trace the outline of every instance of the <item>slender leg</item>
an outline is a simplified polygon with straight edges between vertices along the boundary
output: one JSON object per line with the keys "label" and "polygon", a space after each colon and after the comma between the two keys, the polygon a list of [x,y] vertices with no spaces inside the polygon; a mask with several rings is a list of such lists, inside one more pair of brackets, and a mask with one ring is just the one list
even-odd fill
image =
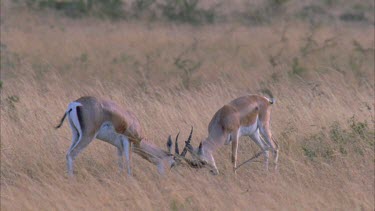
{"label": "slender leg", "polygon": [[118,163],[120,174],[123,170],[123,148],[122,146],[118,146],[117,148],[118,162]]}
{"label": "slender leg", "polygon": [[237,159],[238,143],[238,135],[236,131],[236,133],[232,133],[231,137],[233,138],[232,143],[232,156],[233,170],[236,175]]}
{"label": "slender leg", "polygon": [[214,159],[212,153],[210,153],[208,157],[208,164],[209,162],[212,166],[214,168],[210,170],[211,173],[215,175],[218,175],[219,173],[219,172]]}
{"label": "slender leg", "polygon": [[83,134],[76,143],[70,151],[68,151],[67,156],[68,174],[71,176],[73,176],[73,163],[78,154],[93,140],[94,136],[95,135],[87,135]]}
{"label": "slender leg", "polygon": [[279,152],[279,148],[276,142],[274,140],[274,143],[276,143],[276,151],[275,149],[273,153],[275,168],[276,171],[278,166],[277,163],[278,165]]}
{"label": "slender leg", "polygon": [[73,176],[73,161],[70,155],[70,151],[71,152],[73,147],[79,142],[79,140],[81,137],[78,131],[74,125],[74,124],[70,118],[69,117],[69,121],[72,133],[72,142],[69,148],[66,156],[67,164],[67,168],[68,174],[69,176]]}
{"label": "slender leg", "polygon": [[80,135],[77,129],[74,125],[74,124],[70,118],[68,118],[69,120],[70,125],[72,134],[72,142],[68,150],[68,152],[70,151],[77,142],[79,138]]}
{"label": "slender leg", "polygon": [[263,126],[259,127],[261,135],[263,136],[267,145],[272,149],[274,160],[275,165],[275,169],[277,169],[278,153],[278,147],[276,143],[276,141],[275,143],[272,137],[272,134],[270,130],[269,125],[265,124],[267,125],[261,125]]}
{"label": "slender leg", "polygon": [[74,108],[68,115],[68,117],[70,125],[72,132],[72,143],[68,151],[66,156],[67,162],[67,166],[68,174],[69,176],[73,176],[73,164],[74,156],[72,156],[72,152],[81,141],[83,137],[83,135],[80,123],[78,117],[76,108]]}
{"label": "slender leg", "polygon": [[122,136],[121,139],[122,139],[123,147],[123,153],[125,156],[125,161],[126,159],[125,163],[126,161],[127,171],[128,175],[131,175],[131,165],[130,156],[131,148],[131,144],[128,138],[124,136]]}
{"label": "slender leg", "polygon": [[250,136],[251,139],[260,147],[263,152],[264,150],[264,155],[265,161],[264,166],[265,164],[265,169],[268,170],[269,157],[269,153],[268,148],[262,140],[259,133],[259,130],[256,131],[256,132],[251,135]]}
{"label": "slender leg", "polygon": [[224,144],[227,145],[229,145],[232,141],[232,139],[231,134],[229,134],[226,139]]}
{"label": "slender leg", "polygon": [[96,138],[104,141],[112,145],[116,146],[117,150],[118,160],[119,172],[121,173],[123,170],[124,164],[123,160],[124,150],[124,146],[122,138],[122,135],[117,133],[116,132],[111,122],[107,122],[103,123],[98,133],[97,134]]}

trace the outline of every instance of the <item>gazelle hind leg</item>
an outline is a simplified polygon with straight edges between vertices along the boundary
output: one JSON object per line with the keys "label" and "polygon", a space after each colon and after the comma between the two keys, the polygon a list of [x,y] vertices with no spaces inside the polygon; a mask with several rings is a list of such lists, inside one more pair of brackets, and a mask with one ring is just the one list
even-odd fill
{"label": "gazelle hind leg", "polygon": [[128,176],[129,175],[131,175],[131,162],[130,158],[131,148],[131,144],[128,138],[124,136],[121,136],[122,143],[123,147],[123,154],[125,157],[125,161],[127,169]]}
{"label": "gazelle hind leg", "polygon": [[72,119],[72,118],[69,113],[69,121],[72,133],[72,141],[71,146],[70,146],[66,155],[67,168],[68,174],[69,176],[73,176],[73,160],[71,156],[70,155],[73,148],[75,147],[82,137],[82,135],[79,130],[78,130],[76,125]]}
{"label": "gazelle hind leg", "polygon": [[118,147],[117,150],[118,161],[119,171],[121,174],[123,171],[124,166],[123,159],[123,147]]}
{"label": "gazelle hind leg", "polygon": [[262,140],[259,133],[259,130],[257,130],[254,134],[250,135],[250,137],[261,149],[264,153],[264,159],[265,159],[264,161],[265,169],[268,170],[269,160],[269,153],[268,148]]}
{"label": "gazelle hind leg", "polygon": [[70,151],[77,142],[79,138],[80,135],[78,131],[74,125],[74,124],[70,118],[68,118],[69,120],[70,125],[72,134],[72,142],[68,150],[68,152]]}
{"label": "gazelle hind leg", "polygon": [[70,125],[72,132],[72,143],[68,151],[66,156],[67,164],[68,175],[73,176],[73,159],[71,155],[72,150],[74,149],[77,144],[81,141],[82,137],[82,130],[79,121],[77,113],[77,105],[79,106],[81,105],[76,104],[75,105],[74,102],[69,105],[69,109],[71,109],[72,110],[68,113],[68,117]]}

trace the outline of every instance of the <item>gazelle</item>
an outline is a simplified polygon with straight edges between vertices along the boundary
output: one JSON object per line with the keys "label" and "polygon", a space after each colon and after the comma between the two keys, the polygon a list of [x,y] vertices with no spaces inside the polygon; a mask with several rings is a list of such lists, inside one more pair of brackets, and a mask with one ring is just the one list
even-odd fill
{"label": "gazelle", "polygon": [[[118,163],[121,172],[123,168],[123,156],[125,155],[127,169],[127,173],[131,175],[131,163],[130,158],[131,146],[133,143],[133,151],[152,163],[157,165],[159,173],[163,173],[165,168],[174,166],[176,162],[182,160],[175,157],[184,158],[184,156],[175,155],[171,154],[171,144],[168,145],[169,152],[163,150],[153,145],[150,141],[143,137],[142,129],[136,116],[131,112],[122,108],[112,101],[89,96],[84,96],[70,103],[65,113],[56,129],[61,127],[67,115],[72,132],[72,143],[66,155],[68,174],[73,176],[73,162],[79,153],[90,144],[94,137],[117,147]],[[176,139],[176,146],[177,146],[177,137]],[[185,142],[188,144],[190,140]],[[186,145],[184,151],[187,150]],[[176,152],[179,151],[177,147]],[[185,159],[188,163],[190,161]],[[190,134],[190,139],[192,134]]]}
{"label": "gazelle", "polygon": [[[271,105],[276,101],[272,98],[272,94],[268,92],[269,95],[271,95],[271,99],[258,95],[249,95],[237,98],[221,108],[215,113],[208,127],[209,136],[201,143],[197,149],[193,149],[189,144],[190,151],[194,156],[198,158],[209,167],[214,175],[219,173],[212,153],[220,147],[232,143],[232,157],[233,169],[236,174],[237,166],[237,157],[238,141],[241,136],[249,136],[263,151],[265,158],[265,166],[268,170],[269,148],[273,152],[275,165],[276,169],[278,158],[278,144],[272,137],[270,127]],[[260,134],[264,137],[265,142],[261,139]]]}

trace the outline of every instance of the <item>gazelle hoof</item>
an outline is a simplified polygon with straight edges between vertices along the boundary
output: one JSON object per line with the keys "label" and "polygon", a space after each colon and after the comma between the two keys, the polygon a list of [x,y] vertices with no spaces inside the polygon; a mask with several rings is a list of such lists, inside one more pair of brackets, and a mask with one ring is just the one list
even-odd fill
{"label": "gazelle hoof", "polygon": [[219,173],[220,172],[216,169],[212,169],[214,170],[210,170],[210,173],[214,175],[218,175]]}

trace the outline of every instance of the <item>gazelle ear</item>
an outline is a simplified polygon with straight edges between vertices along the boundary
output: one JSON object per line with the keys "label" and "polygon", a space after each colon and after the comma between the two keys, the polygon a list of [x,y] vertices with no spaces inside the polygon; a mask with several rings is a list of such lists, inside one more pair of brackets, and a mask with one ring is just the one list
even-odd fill
{"label": "gazelle ear", "polygon": [[202,146],[202,142],[201,142],[198,148],[198,155],[202,155],[203,153]]}

